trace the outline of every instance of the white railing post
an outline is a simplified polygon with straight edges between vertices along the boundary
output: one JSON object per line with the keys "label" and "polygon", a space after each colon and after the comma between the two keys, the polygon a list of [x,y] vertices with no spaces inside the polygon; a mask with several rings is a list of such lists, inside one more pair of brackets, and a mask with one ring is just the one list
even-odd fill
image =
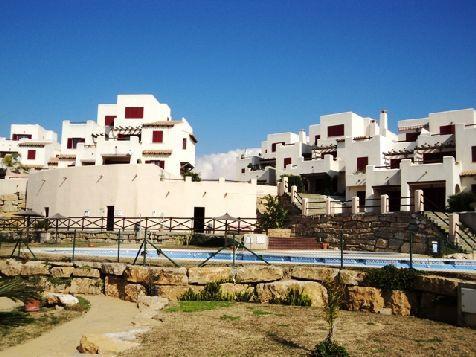
{"label": "white railing post", "polygon": [[389,213],[389,198],[388,194],[383,194],[379,197],[381,197],[380,204],[380,213],[383,214]]}
{"label": "white railing post", "polygon": [[424,195],[422,190],[418,189],[419,190],[415,190],[414,201],[414,207],[416,212],[423,212],[424,210]]}
{"label": "white railing post", "polygon": [[452,243],[456,244],[460,243],[458,242],[459,222],[459,214],[457,213],[451,213],[449,216],[449,238]]}
{"label": "white railing post", "polygon": [[354,197],[352,197],[352,214],[356,214],[360,212],[360,198],[356,196]]}
{"label": "white railing post", "polygon": [[284,182],[282,181],[278,181],[277,184],[278,196],[283,196],[285,192],[284,189]]}
{"label": "white railing post", "polygon": [[332,199],[330,197],[326,197],[326,213],[327,215],[331,215],[332,213]]}
{"label": "white railing post", "polygon": [[292,203],[296,203],[297,187],[298,186],[294,185],[292,186],[291,187],[290,195],[291,197],[291,201]]}
{"label": "white railing post", "polygon": [[302,214],[303,216],[307,216],[308,215],[309,203],[309,199],[307,198],[302,198]]}
{"label": "white railing post", "polygon": [[285,193],[289,192],[289,182],[288,177],[284,176],[286,177],[282,177],[283,189],[283,193]]}

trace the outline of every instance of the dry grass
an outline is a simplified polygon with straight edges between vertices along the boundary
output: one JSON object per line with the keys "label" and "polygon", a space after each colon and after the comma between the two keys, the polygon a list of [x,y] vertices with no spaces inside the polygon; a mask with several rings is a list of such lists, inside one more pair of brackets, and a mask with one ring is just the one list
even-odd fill
{"label": "dry grass", "polygon": [[[172,309],[161,314],[162,324],[144,336],[141,347],[123,355],[140,357],[155,356],[274,356],[307,355],[318,342],[326,337],[327,328],[320,309],[273,305],[261,305],[237,303],[226,307],[218,306],[214,309],[183,313],[181,309]],[[476,356],[476,331],[411,317],[399,317],[342,311],[337,322],[336,340],[345,347],[351,355],[360,356],[376,355],[391,356]]]}

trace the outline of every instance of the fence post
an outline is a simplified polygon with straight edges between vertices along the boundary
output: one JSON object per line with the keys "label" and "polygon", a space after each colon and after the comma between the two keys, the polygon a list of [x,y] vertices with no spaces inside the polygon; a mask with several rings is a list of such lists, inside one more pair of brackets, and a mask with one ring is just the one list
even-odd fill
{"label": "fence post", "polygon": [[290,193],[291,197],[291,201],[294,205],[296,202],[297,187],[298,186],[295,185],[291,186],[291,190]]}
{"label": "fence post", "polygon": [[416,213],[417,212],[423,212],[424,210],[424,195],[422,190],[418,189],[419,190],[415,190],[415,200],[414,205]]}
{"label": "fence post", "polygon": [[343,236],[342,227],[339,236],[340,255],[340,269],[343,269],[344,266],[343,261],[343,253],[344,249]]}
{"label": "fence post", "polygon": [[352,197],[352,214],[356,214],[360,212],[360,198],[356,196],[354,197]]}
{"label": "fence post", "polygon": [[284,182],[282,181],[278,181],[277,184],[277,190],[278,196],[283,196],[284,194]]}
{"label": "fence post", "polygon": [[120,249],[121,239],[122,237],[121,230],[118,231],[117,248],[117,262],[121,261],[120,260]]}
{"label": "fence post", "polygon": [[389,198],[388,194],[383,194],[379,197],[381,197],[380,204],[380,210],[381,214],[385,214],[389,212]]}
{"label": "fence post", "polygon": [[332,199],[330,197],[326,197],[325,201],[326,215],[331,215],[332,213]]}
{"label": "fence post", "polygon": [[302,201],[302,214],[303,216],[307,216],[308,215],[309,203],[309,199],[307,198],[303,198]]}
{"label": "fence post", "polygon": [[282,177],[282,182],[281,180],[283,187],[283,194],[288,192],[289,186],[289,182],[288,177]]}
{"label": "fence post", "polygon": [[75,254],[76,240],[76,236],[77,232],[75,228],[73,238],[73,244],[72,259],[72,263],[74,263],[75,258]]}
{"label": "fence post", "polygon": [[459,220],[459,214],[457,213],[450,213],[449,216],[449,233],[448,237],[453,244],[458,244]]}

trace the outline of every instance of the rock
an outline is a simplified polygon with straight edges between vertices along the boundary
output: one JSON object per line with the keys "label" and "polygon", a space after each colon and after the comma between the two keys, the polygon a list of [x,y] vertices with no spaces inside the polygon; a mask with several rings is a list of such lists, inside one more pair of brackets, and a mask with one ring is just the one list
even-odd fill
{"label": "rock", "polygon": [[124,299],[127,301],[137,302],[140,295],[146,295],[146,291],[145,287],[140,284],[127,284],[125,285],[124,294]]}
{"label": "rock", "polygon": [[188,285],[187,268],[158,268],[154,270],[155,275],[154,280],[154,284],[161,285]]}
{"label": "rock", "polygon": [[147,283],[152,282],[155,278],[155,272],[156,268],[138,266],[134,266],[130,265],[132,266],[127,266],[124,272],[124,275],[128,282],[137,283]]}
{"label": "rock", "polygon": [[85,354],[113,354],[125,351],[131,348],[137,347],[139,344],[136,342],[127,341],[114,338],[104,334],[90,334],[82,336],[79,345],[77,348],[78,352]]}
{"label": "rock", "polygon": [[185,293],[190,289],[191,289],[195,292],[199,292],[203,290],[205,286],[185,286],[163,285],[158,285],[157,287],[157,291],[159,296],[167,298],[172,301],[176,301]]}
{"label": "rock", "polygon": [[376,313],[380,312],[384,307],[384,300],[381,293],[381,290],[376,288],[370,287],[362,287],[352,286],[348,288],[348,301],[347,306],[350,311],[366,311]]}
{"label": "rock", "polygon": [[169,299],[163,297],[155,296],[148,296],[140,295],[137,299],[137,307],[139,308],[140,314],[139,319],[147,318],[151,319],[155,317],[163,308],[169,304]]}
{"label": "rock", "polygon": [[297,289],[303,295],[307,296],[311,301],[311,306],[318,307],[324,307],[327,300],[327,291],[325,287],[317,282],[311,281],[285,280],[270,283],[260,284],[256,285],[256,293],[258,301],[262,303],[268,303],[275,300],[285,299],[290,291],[293,289]]}
{"label": "rock", "polygon": [[[413,243],[413,253],[416,254],[426,254],[428,250],[426,243]],[[401,253],[409,253],[410,251],[410,243],[406,242],[404,243],[403,243],[400,249]]]}
{"label": "rock", "polygon": [[231,267],[192,267],[188,269],[188,278],[190,284],[205,285],[210,282],[223,282],[230,281],[231,277]]}
{"label": "rock", "polygon": [[69,294],[53,293],[46,293],[45,296],[48,305],[55,305],[60,304],[64,306],[73,306],[77,304],[79,304],[79,300],[75,297]]}
{"label": "rock", "polygon": [[252,296],[254,292],[254,288],[253,287],[246,284],[245,284],[224,283],[220,285],[220,290],[221,294],[228,297],[233,299],[237,296],[246,294],[250,296],[251,297]]}
{"label": "rock", "polygon": [[264,282],[269,282],[278,280],[282,278],[284,274],[282,268],[274,266],[244,266],[246,267],[241,267],[236,270],[236,281],[242,283],[248,283],[257,282],[255,283]]}
{"label": "rock", "polygon": [[100,271],[97,269],[85,267],[80,267],[82,268],[75,268],[73,271],[72,275],[75,277],[83,277],[96,278],[100,278]]}
{"label": "rock", "polygon": [[111,297],[124,299],[125,289],[125,284],[124,280],[121,276],[111,275],[106,275],[105,280],[105,295]]}
{"label": "rock", "polygon": [[102,282],[100,279],[86,278],[72,278],[71,283],[69,289],[68,288],[69,293],[75,294],[79,294],[98,295],[102,293]]}
{"label": "rock", "polygon": [[456,278],[450,278],[434,275],[418,275],[415,282],[414,289],[417,290],[432,293],[437,295],[456,296],[457,294],[457,289],[461,280]]}
{"label": "rock", "polygon": [[38,261],[29,261],[24,264],[21,265],[21,276],[42,275],[49,275],[49,271],[47,266],[42,262]]}
{"label": "rock", "polygon": [[353,270],[342,270],[341,273],[341,282],[345,285],[359,285],[365,278],[367,274],[364,272]]}
{"label": "rock", "polygon": [[415,299],[407,293],[403,291],[397,290],[391,291],[391,293],[387,303],[386,304],[387,307],[391,308],[392,314],[402,316],[411,316],[412,303]]}
{"label": "rock", "polygon": [[291,272],[291,276],[293,279],[304,280],[310,280],[314,281],[325,282],[330,280],[334,280],[337,275],[339,271],[338,269],[325,267],[314,267],[298,266],[293,268]]}
{"label": "rock", "polygon": [[70,278],[73,273],[74,269],[73,267],[52,267],[50,270],[50,272],[51,276],[56,277]]}
{"label": "rock", "polygon": [[379,238],[381,239],[377,239],[375,246],[377,248],[387,248],[389,243],[388,240],[383,239]]}
{"label": "rock", "polygon": [[109,275],[111,275],[122,276],[126,268],[126,265],[121,263],[103,263],[101,268],[104,274]]}
{"label": "rock", "polygon": [[64,307],[60,305],[55,305],[55,310],[62,311],[64,310]]}
{"label": "rock", "polygon": [[22,264],[20,262],[13,259],[9,259],[5,260],[1,260],[0,263],[0,273],[5,276],[16,276],[20,275],[21,271],[21,266]]}

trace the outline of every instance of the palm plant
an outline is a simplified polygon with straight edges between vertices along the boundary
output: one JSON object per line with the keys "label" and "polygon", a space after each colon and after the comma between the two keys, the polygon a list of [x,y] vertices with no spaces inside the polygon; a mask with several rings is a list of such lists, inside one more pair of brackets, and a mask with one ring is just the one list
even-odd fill
{"label": "palm plant", "polygon": [[40,299],[42,289],[36,284],[27,282],[20,278],[2,278],[0,281],[0,297],[5,297],[11,299],[15,301],[23,301],[30,299]]}
{"label": "palm plant", "polygon": [[3,165],[8,169],[15,173],[22,173],[28,171],[21,163],[20,160],[20,155],[17,153],[6,154],[2,161]]}

